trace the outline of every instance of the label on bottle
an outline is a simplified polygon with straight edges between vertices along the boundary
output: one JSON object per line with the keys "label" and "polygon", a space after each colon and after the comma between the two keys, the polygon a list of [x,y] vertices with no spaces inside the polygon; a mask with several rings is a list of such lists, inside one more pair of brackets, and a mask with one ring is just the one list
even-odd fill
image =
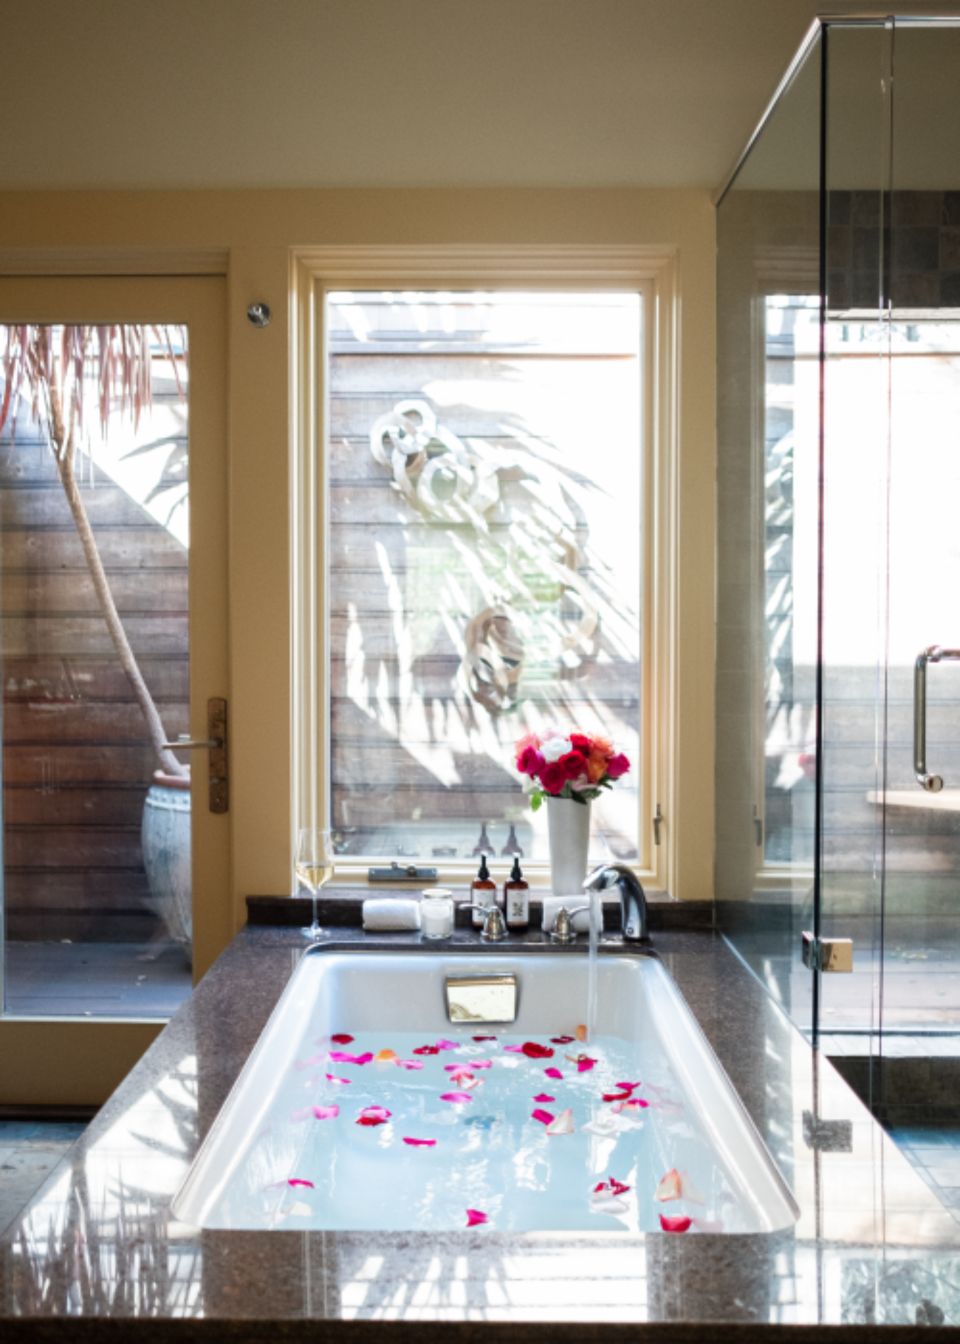
{"label": "label on bottle", "polygon": [[529,890],[526,884],[513,886],[508,884],[506,888],[506,922],[509,927],[527,927],[529,923]]}
{"label": "label on bottle", "polygon": [[[481,882],[472,884],[470,898],[475,906],[480,905],[487,907],[495,903],[502,907],[503,903],[497,891],[493,882],[485,883]],[[471,911],[472,919],[472,925],[477,928],[481,928],[486,917],[482,910],[475,908]]]}

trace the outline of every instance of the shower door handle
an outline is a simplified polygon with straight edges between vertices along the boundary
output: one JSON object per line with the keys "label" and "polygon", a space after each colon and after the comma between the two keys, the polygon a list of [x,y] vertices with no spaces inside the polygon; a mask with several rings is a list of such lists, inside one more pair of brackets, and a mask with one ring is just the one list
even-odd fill
{"label": "shower door handle", "polygon": [[933,645],[924,650],[916,657],[914,672],[914,768],[916,781],[925,791],[936,792],[942,790],[944,781],[941,775],[928,773],[926,761],[926,679],[928,663],[937,663],[943,661],[960,661],[960,649],[948,649]]}

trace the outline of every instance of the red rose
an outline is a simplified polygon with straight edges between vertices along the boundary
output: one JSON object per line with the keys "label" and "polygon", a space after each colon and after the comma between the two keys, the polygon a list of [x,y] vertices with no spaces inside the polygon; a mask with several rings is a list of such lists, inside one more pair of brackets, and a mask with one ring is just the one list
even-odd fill
{"label": "red rose", "polygon": [[592,740],[587,736],[580,733],[572,732],[569,736],[572,750],[579,753],[585,757],[589,755],[592,748]]}
{"label": "red rose", "polygon": [[541,783],[546,792],[555,795],[560,793],[566,783],[567,777],[559,762],[552,762],[545,765],[540,776]]}
{"label": "red rose", "polygon": [[565,779],[571,780],[576,778],[584,771],[585,759],[578,751],[572,751],[560,757],[556,763],[563,771]]}
{"label": "red rose", "polygon": [[608,776],[611,780],[616,780],[629,771],[630,767],[630,762],[624,753],[618,753],[611,758],[607,763],[606,771]]}

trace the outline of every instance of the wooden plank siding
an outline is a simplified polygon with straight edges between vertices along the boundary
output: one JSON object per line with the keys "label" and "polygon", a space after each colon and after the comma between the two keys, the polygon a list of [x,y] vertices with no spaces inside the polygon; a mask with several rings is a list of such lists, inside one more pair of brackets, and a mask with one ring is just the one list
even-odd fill
{"label": "wooden plank siding", "polygon": [[[146,906],[147,886],[140,850],[142,804],[156,763],[133,692],[114,654],[50,452],[35,430],[21,423],[14,443],[7,432],[0,442],[0,601],[3,702],[4,911],[7,938],[140,941],[162,934],[162,927]],[[188,729],[188,556],[182,545],[108,477],[84,465],[84,499],[119,612],[170,736]]]}
{"label": "wooden plank siding", "polygon": [[[550,424],[537,414],[537,396],[517,364],[553,381],[576,380],[589,360],[596,388],[604,388],[607,368],[623,359],[614,352],[551,349],[549,341],[518,350],[492,346],[477,309],[458,305],[446,329],[406,330],[403,304],[364,296],[364,315],[374,311],[375,338],[359,322],[357,336],[333,309],[329,329],[327,477],[332,815],[344,853],[471,857],[484,823],[499,851],[513,823],[529,858],[533,844],[530,810],[513,765],[513,743],[533,719],[613,734],[634,759],[640,700],[640,662],[629,651],[633,613],[625,619],[594,560],[591,531],[578,503],[593,486],[589,456],[556,455]],[[390,467],[377,463],[371,451],[370,428],[405,399],[426,402],[442,427],[497,466],[498,499],[479,520],[438,517],[399,490]],[[467,625],[485,609],[506,605],[525,644],[519,705],[492,712],[473,692],[463,657]],[[574,630],[583,613],[571,587],[591,588],[603,605],[595,646],[579,665],[565,667],[557,652],[561,636]],[[562,537],[555,496],[547,494],[536,474],[544,462],[566,489]],[[629,858],[636,852],[636,832],[613,835],[618,854]],[[575,569],[569,564],[573,543],[581,549]]]}

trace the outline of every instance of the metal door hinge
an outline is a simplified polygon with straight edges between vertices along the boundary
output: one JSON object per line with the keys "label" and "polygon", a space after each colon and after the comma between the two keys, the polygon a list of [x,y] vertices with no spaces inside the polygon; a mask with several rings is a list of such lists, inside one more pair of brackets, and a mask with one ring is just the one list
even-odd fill
{"label": "metal door hinge", "polygon": [[654,844],[658,847],[661,843],[661,827],[664,820],[660,804],[657,802],[654,816],[652,820],[654,837]]}
{"label": "metal door hinge", "polygon": [[810,969],[825,972],[853,972],[853,939],[830,937],[817,938],[811,931],[804,931],[802,935],[802,956],[803,964]]}

